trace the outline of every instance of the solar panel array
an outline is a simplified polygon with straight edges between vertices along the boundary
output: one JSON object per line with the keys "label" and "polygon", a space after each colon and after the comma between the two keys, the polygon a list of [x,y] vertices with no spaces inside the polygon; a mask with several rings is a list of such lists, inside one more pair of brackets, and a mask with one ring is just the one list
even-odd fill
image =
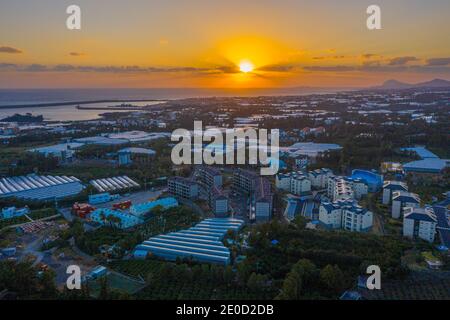
{"label": "solar panel array", "polygon": [[137,187],[141,186],[136,182],[127,176],[117,176],[119,177],[114,177],[101,179],[91,180],[90,183],[93,186],[100,192],[103,192],[112,191],[130,188]]}
{"label": "solar panel array", "polygon": [[189,229],[158,236],[150,238],[135,248],[135,257],[141,256],[145,256],[150,253],[161,258],[174,261],[178,258],[190,258],[200,262],[215,263],[227,265],[230,263],[230,252],[228,248],[223,245],[222,240],[228,230],[239,231],[244,222],[241,220],[229,218],[209,218],[201,222]]}
{"label": "solar panel array", "polygon": [[81,181],[75,177],[59,176],[47,176],[29,175],[27,176],[21,176],[5,178],[0,179],[0,197],[14,197],[28,199],[43,200],[57,198],[63,198],[69,196],[78,194],[83,189],[83,185],[79,182]]}

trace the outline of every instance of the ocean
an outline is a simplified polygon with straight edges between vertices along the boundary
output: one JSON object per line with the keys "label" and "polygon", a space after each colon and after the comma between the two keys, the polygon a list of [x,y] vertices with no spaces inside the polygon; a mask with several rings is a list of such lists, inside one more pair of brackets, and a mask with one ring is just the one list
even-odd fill
{"label": "ocean", "polygon": [[[45,120],[62,121],[72,121],[96,119],[100,117],[100,114],[106,112],[102,110],[80,110],[76,109],[76,103],[62,106],[35,106],[39,104],[64,103],[87,101],[121,100],[125,103],[132,100],[166,100],[190,98],[215,97],[246,96],[295,95],[301,95],[317,93],[328,93],[337,91],[330,89],[297,88],[277,89],[206,89],[184,88],[168,88],[158,89],[154,88],[136,89],[96,89],[0,89],[0,119],[10,116],[16,113],[24,114],[29,113],[36,115],[43,115]],[[103,107],[120,104],[117,102],[110,102],[108,103],[85,104],[82,106],[90,106]],[[149,104],[148,102],[131,102],[135,105],[144,105]],[[13,106],[23,106],[27,106],[19,108]]]}

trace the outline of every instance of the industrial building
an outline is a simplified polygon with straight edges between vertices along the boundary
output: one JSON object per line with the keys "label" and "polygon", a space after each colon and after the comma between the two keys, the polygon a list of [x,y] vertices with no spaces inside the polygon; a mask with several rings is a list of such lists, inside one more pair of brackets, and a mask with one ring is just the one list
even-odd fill
{"label": "industrial building", "polygon": [[56,158],[62,162],[71,162],[74,158],[76,151],[80,148],[86,144],[83,143],[72,142],[68,143],[65,143],[49,146],[31,149],[27,150],[30,152],[34,152],[39,153],[47,157],[51,156]]}
{"label": "industrial building", "polygon": [[150,238],[135,248],[134,253],[134,258],[144,258],[149,255],[153,255],[166,260],[174,261],[178,259],[191,259],[200,262],[227,265],[231,263],[231,256],[230,251],[221,241],[229,230],[238,232],[244,223],[242,220],[227,218],[209,218],[197,224],[193,227],[189,229],[158,236]]}
{"label": "industrial building", "polygon": [[102,225],[112,225],[124,229],[136,226],[144,222],[145,220],[145,215],[155,208],[160,206],[163,210],[178,206],[178,202],[175,198],[167,197],[168,198],[163,198],[153,201],[132,205],[127,209],[122,210],[118,209],[98,208],[90,214],[90,219]]}
{"label": "industrial building", "polygon": [[91,180],[90,184],[100,192],[116,191],[133,188],[139,188],[140,186],[139,184],[127,176],[119,176],[115,177],[101,179]]}
{"label": "industrial building", "polygon": [[156,154],[155,150],[144,148],[129,147],[131,148],[125,148],[118,151],[118,161],[119,165],[129,165],[133,163],[141,165],[149,165],[152,160]]}
{"label": "industrial building", "polygon": [[419,156],[421,160],[414,161],[404,164],[403,165],[403,169],[406,173],[421,174],[441,174],[446,168],[450,167],[450,160],[446,159],[441,159],[436,155],[430,151],[423,147],[412,147],[408,148],[403,148],[400,150],[412,153],[414,153]]}
{"label": "industrial building", "polygon": [[415,239],[421,239],[433,243],[435,238],[437,223],[437,218],[434,212],[433,208],[429,207],[423,208],[405,207],[403,210],[403,235],[410,238]]}
{"label": "industrial building", "polygon": [[168,179],[168,191],[172,194],[178,196],[182,198],[191,199],[197,199],[199,195],[199,191],[198,184],[194,181],[190,179],[182,177],[176,176]]}
{"label": "industrial building", "polygon": [[23,216],[29,213],[30,213],[30,209],[27,207],[26,207],[19,209],[15,207],[9,207],[7,208],[3,208],[1,212],[0,213],[0,219],[9,219],[11,218]]}
{"label": "industrial building", "polygon": [[133,205],[130,208],[130,213],[136,216],[140,217],[149,212],[153,209],[157,207],[160,207],[165,210],[173,207],[177,207],[178,206],[178,202],[175,198],[171,197],[165,197],[167,198],[162,198],[157,200],[139,204]]}
{"label": "industrial building", "polygon": [[119,210],[115,210],[106,208],[101,208],[94,211],[90,214],[90,219],[93,221],[102,225],[109,225],[124,229],[130,228],[143,223],[145,221],[141,218],[133,215],[128,212]]}
{"label": "industrial building", "polygon": [[71,177],[63,176],[41,176],[32,174],[34,175],[21,176],[5,178],[0,178],[0,197],[14,197],[22,199],[42,201],[60,199],[78,194],[82,191],[84,187],[81,183],[80,180],[72,176]]}

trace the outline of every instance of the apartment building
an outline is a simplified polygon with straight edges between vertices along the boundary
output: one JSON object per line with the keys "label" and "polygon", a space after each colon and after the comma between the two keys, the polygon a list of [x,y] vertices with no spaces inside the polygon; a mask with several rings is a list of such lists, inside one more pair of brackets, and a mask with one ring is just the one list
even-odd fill
{"label": "apartment building", "polygon": [[219,169],[209,166],[203,165],[205,166],[199,166],[195,168],[195,172],[194,174],[197,180],[201,182],[210,187],[214,186],[217,187],[222,187],[223,182],[222,177],[222,175]]}
{"label": "apartment building", "polygon": [[327,189],[327,196],[331,201],[335,201],[345,199],[354,199],[354,193],[352,183],[343,177],[336,176],[332,176],[328,178]]}
{"label": "apartment building", "polygon": [[390,204],[392,199],[392,193],[398,191],[402,191],[407,192],[408,188],[407,184],[399,181],[385,181],[383,185],[383,192],[382,203],[386,205]]}
{"label": "apartment building", "polygon": [[311,171],[309,171],[307,175],[308,178],[311,182],[311,186],[317,189],[323,189],[327,188],[328,181],[329,177],[333,176],[333,172],[329,169],[325,168],[320,168],[322,169],[318,169]]}
{"label": "apartment building", "polygon": [[311,191],[311,181],[301,172],[293,172],[286,174],[278,174],[276,177],[276,188],[287,191],[293,194],[298,195]]}
{"label": "apartment building", "polygon": [[372,229],[373,223],[373,213],[370,211],[358,205],[357,201],[353,199],[343,199],[332,202],[326,202],[321,204],[319,208],[319,221],[326,229],[342,229],[354,232],[366,232]]}
{"label": "apartment building", "polygon": [[418,195],[413,193],[402,191],[395,191],[392,196],[392,206],[391,213],[393,218],[398,219],[399,219],[402,213],[403,208],[407,207],[411,207],[416,208],[420,206],[420,199]]}
{"label": "apartment building", "polygon": [[405,207],[403,210],[403,236],[413,239],[421,239],[433,243],[435,238],[437,222],[437,218],[434,211],[431,207],[420,208],[416,207]]}
{"label": "apartment building", "polygon": [[168,179],[168,191],[173,194],[180,197],[188,199],[194,199],[198,198],[199,192],[198,184],[190,179],[176,176],[177,177],[172,177]]}

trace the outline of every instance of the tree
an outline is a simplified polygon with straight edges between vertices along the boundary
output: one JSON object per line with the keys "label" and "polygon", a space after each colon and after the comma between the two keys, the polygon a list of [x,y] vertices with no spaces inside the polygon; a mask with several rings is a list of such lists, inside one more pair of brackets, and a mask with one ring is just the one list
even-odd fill
{"label": "tree", "polygon": [[310,261],[306,259],[301,259],[294,265],[283,282],[283,286],[281,292],[277,297],[277,299],[284,300],[298,300],[304,298],[305,291],[307,293],[308,288],[315,280],[317,273],[317,269],[315,265]]}
{"label": "tree", "polygon": [[320,280],[323,286],[329,290],[333,293],[341,293],[345,286],[345,279],[343,273],[337,265],[328,265],[320,271]]}

